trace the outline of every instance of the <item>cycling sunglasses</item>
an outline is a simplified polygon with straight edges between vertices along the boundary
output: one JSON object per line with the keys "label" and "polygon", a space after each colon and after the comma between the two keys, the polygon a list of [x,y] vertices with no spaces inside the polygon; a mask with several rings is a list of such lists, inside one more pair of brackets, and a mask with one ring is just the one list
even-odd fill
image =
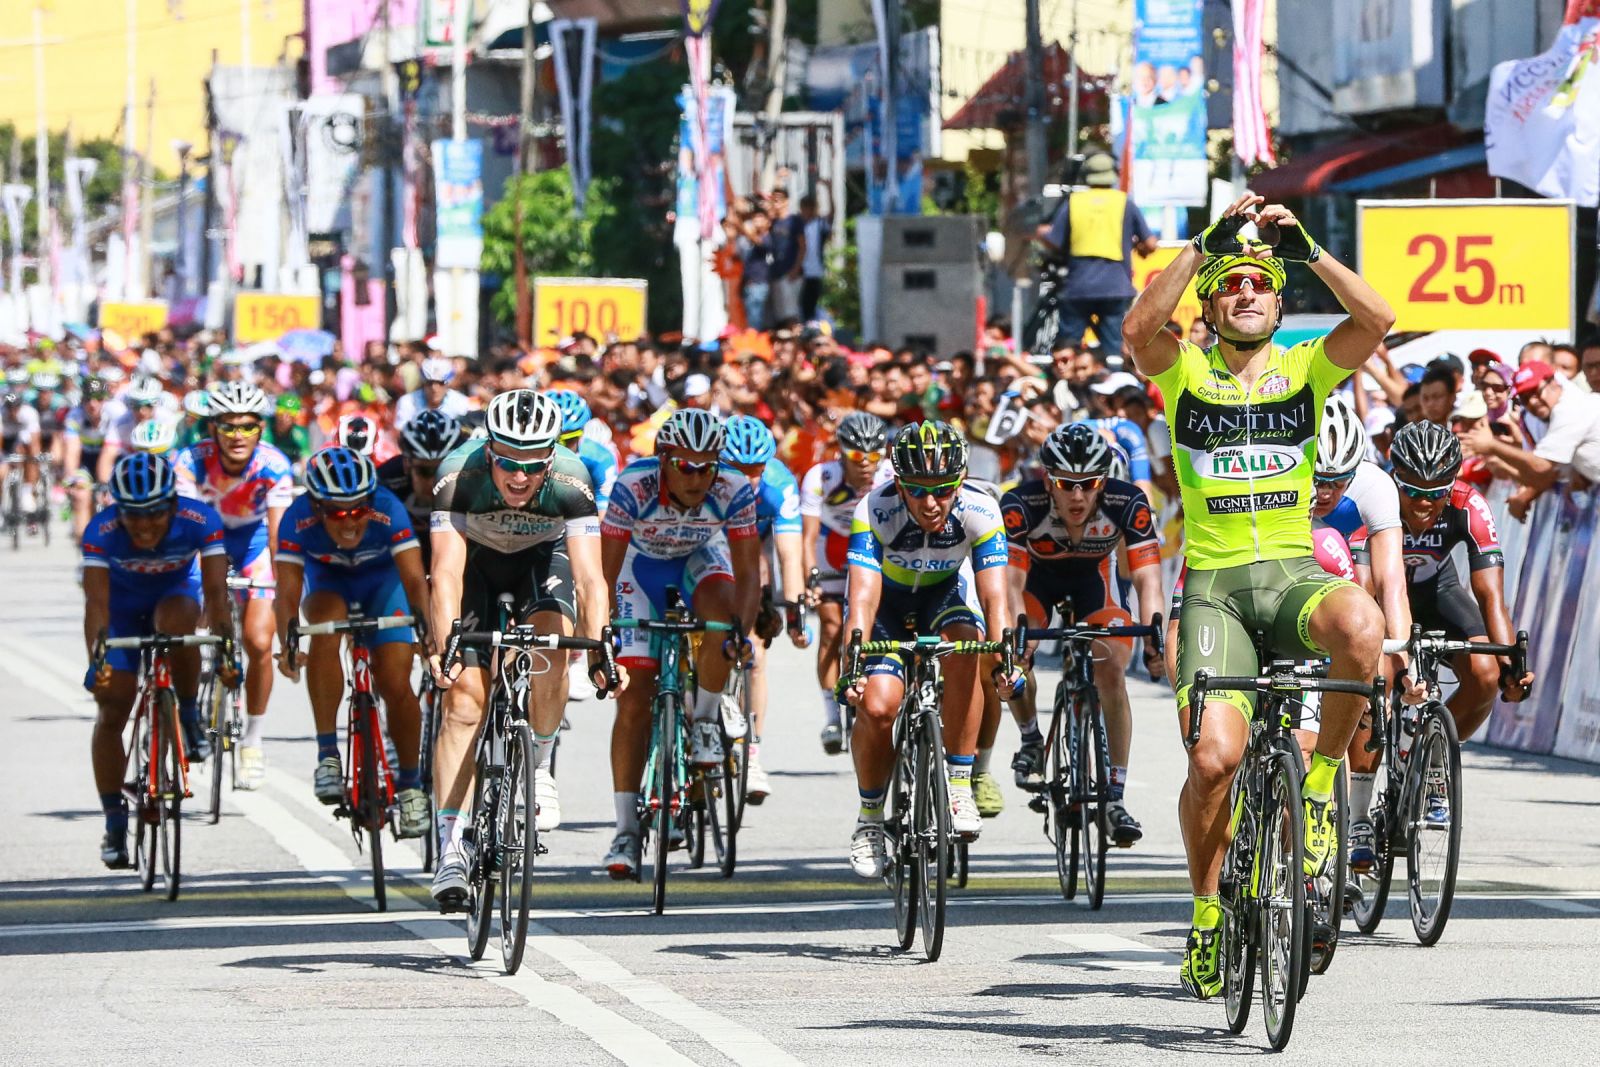
{"label": "cycling sunglasses", "polygon": [[367,517],[372,511],[371,505],[366,503],[343,507],[319,506],[319,513],[322,518],[337,521],[347,521],[356,520]]}
{"label": "cycling sunglasses", "polygon": [[922,499],[930,497],[940,500],[950,497],[960,488],[963,479],[959,479],[936,485],[920,485],[901,481],[899,485],[910,499]]}
{"label": "cycling sunglasses", "polygon": [[262,424],[235,424],[217,423],[215,427],[216,431],[223,436],[230,438],[241,438],[257,436],[262,432]]}
{"label": "cycling sunglasses", "polygon": [[866,451],[854,449],[843,449],[843,455],[846,460],[853,463],[866,461],[875,464],[881,462],[884,457],[884,451]]}
{"label": "cycling sunglasses", "polygon": [[1347,487],[1353,479],[1353,473],[1333,476],[1314,475],[1313,480],[1317,485],[1332,488],[1338,488]]}
{"label": "cycling sunglasses", "polygon": [[697,476],[715,471],[718,465],[718,461],[691,461],[680,458],[674,457],[668,460],[671,466],[681,473],[688,476]]}
{"label": "cycling sunglasses", "polygon": [[490,455],[495,466],[503,472],[514,474],[535,475],[548,469],[552,461],[552,457],[523,461],[512,459],[490,450]]}
{"label": "cycling sunglasses", "polygon": [[1396,484],[1404,494],[1410,498],[1420,500],[1435,501],[1443,498],[1450,494],[1453,488],[1453,483],[1435,487],[1420,487],[1407,482],[1396,476],[1394,480]]}
{"label": "cycling sunglasses", "polygon": [[1080,490],[1087,494],[1092,494],[1099,491],[1104,486],[1106,479],[1103,475],[1087,478],[1071,478],[1050,476],[1049,481],[1057,488],[1066,493],[1070,493],[1074,490]]}
{"label": "cycling sunglasses", "polygon": [[1235,273],[1224,276],[1217,284],[1214,292],[1226,295],[1234,295],[1242,292],[1245,282],[1249,282],[1254,292],[1260,294],[1276,292],[1276,287],[1271,276],[1265,273]]}

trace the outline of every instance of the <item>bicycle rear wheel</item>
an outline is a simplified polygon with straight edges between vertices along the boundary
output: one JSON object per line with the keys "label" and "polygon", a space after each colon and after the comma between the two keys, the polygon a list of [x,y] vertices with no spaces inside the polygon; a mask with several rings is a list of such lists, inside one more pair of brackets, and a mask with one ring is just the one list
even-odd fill
{"label": "bicycle rear wheel", "polygon": [[652,898],[653,911],[658,915],[663,913],[666,899],[667,869],[674,815],[672,808],[676,793],[677,751],[681,729],[682,709],[677,699],[670,696],[664,699],[664,712],[660,717],[660,734],[655,773],[655,796],[651,798],[655,809],[652,820],[655,840]]}
{"label": "bicycle rear wheel", "polygon": [[903,716],[895,731],[895,760],[889,792],[886,798],[885,824],[887,859],[885,878],[894,900],[897,943],[901,951],[909,950],[915,938],[918,913],[918,879],[920,868],[916,862],[913,823],[913,793],[915,786],[915,760],[912,743],[905,737],[905,722]]}
{"label": "bicycle rear wheel", "polygon": [[142,891],[149,892],[153,891],[158,861],[159,814],[157,804],[151,797],[152,776],[157,772],[150,760],[154,726],[152,712],[147,708],[134,713],[139,716],[139,725],[132,742],[136,750],[133,756],[136,769],[133,785],[135,792],[130,814],[135,823],[136,837],[135,863],[138,870]]}
{"label": "bicycle rear wheel", "polygon": [[429,831],[423,835],[424,848],[422,869],[424,873],[432,873],[436,862],[437,834],[431,829],[437,824],[437,808],[433,778],[433,747],[438,735],[439,704],[437,691],[427,678],[428,666],[423,666],[424,676],[419,697],[421,715],[422,735],[419,753],[419,775],[427,798]]}
{"label": "bicycle rear wheel", "polygon": [[1083,844],[1082,852],[1084,881],[1091,910],[1099,910],[1103,903],[1108,845],[1106,821],[1106,803],[1109,797],[1109,771],[1105,759],[1104,721],[1097,699],[1091,694],[1086,698],[1083,718],[1077,731],[1078,743],[1075,784],[1080,791],[1079,821]]}
{"label": "bicycle rear wheel", "polygon": [[732,878],[737,862],[737,837],[743,804],[742,770],[744,765],[744,740],[725,740],[726,755],[719,777],[706,779],[711,794],[706,805],[707,817],[707,829],[714,847],[720,873],[723,878]]}
{"label": "bicycle rear wheel", "polygon": [[382,836],[387,820],[387,808],[379,775],[380,760],[378,716],[375,705],[357,705],[351,713],[361,717],[356,784],[357,791],[355,817],[366,833],[375,902],[378,912],[386,911],[387,901],[382,844]]}
{"label": "bicycle rear wheel", "polygon": [[[1407,868],[1409,905],[1414,930],[1421,945],[1432,946],[1441,938],[1451,911],[1461,849],[1462,807],[1460,749],[1453,717],[1445,707],[1434,702],[1424,712],[1411,760],[1415,761],[1418,786],[1409,807]],[[1448,821],[1442,826],[1424,821],[1431,795],[1442,798],[1448,807]]]}
{"label": "bicycle rear wheel", "polygon": [[176,697],[169,689],[158,692],[156,715],[158,761],[153,771],[157,776],[158,790],[158,825],[161,859],[166,899],[174,902],[179,895],[181,871],[181,806],[184,790],[184,778],[177,738],[179,726]]}
{"label": "bicycle rear wheel", "polygon": [[534,746],[531,730],[527,722],[516,722],[507,736],[507,752],[498,805],[499,849],[501,857],[499,886],[501,947],[504,971],[515,975],[523,959],[533,886],[533,872],[538,848],[537,833],[532,816],[536,809],[534,782]]}
{"label": "bicycle rear wheel", "polygon": [[1302,984],[1308,919],[1302,858],[1304,822],[1299,752],[1279,748],[1269,754],[1262,798],[1264,831],[1260,864],[1262,880],[1258,916],[1262,1008],[1270,1044],[1277,1051],[1285,1047],[1290,1039]]}
{"label": "bicycle rear wheel", "polygon": [[212,826],[220,822],[224,774],[226,725],[224,715],[225,689],[216,678],[216,657],[214,653],[210,674],[204,684],[200,703],[206,717],[206,726],[211,746],[208,805],[208,821]]}
{"label": "bicycle rear wheel", "polygon": [[1048,814],[1060,888],[1064,899],[1071,902],[1076,896],[1079,856],[1079,843],[1074,809],[1071,804],[1072,774],[1071,706],[1070,698],[1058,693],[1048,740],[1046,794],[1048,805]]}
{"label": "bicycle rear wheel", "polygon": [[1326,972],[1337,950],[1344,911],[1345,892],[1349,869],[1347,836],[1350,819],[1347,777],[1342,772],[1337,776],[1334,794],[1336,838],[1329,868],[1325,874],[1314,881],[1312,944],[1308,960],[1308,973],[1320,975]]}
{"label": "bicycle rear wheel", "polygon": [[949,877],[952,834],[947,781],[938,718],[928,712],[916,727],[916,796],[913,806],[914,835],[918,865],[917,886],[920,898],[922,941],[926,958],[931,962],[939,959],[945,929],[947,881]]}
{"label": "bicycle rear wheel", "polygon": [[1375,805],[1370,812],[1374,843],[1375,861],[1370,871],[1354,873],[1356,894],[1350,905],[1351,916],[1358,932],[1369,935],[1375,931],[1382,919],[1389,895],[1394,861],[1394,821],[1398,792],[1390,787],[1390,768],[1386,759],[1379,767],[1374,784]]}
{"label": "bicycle rear wheel", "polygon": [[[469,956],[474,962],[483,958],[489,939],[497,887],[494,856],[496,848],[494,819],[492,815],[497,797],[496,779],[491,781],[491,774],[498,775],[498,770],[492,769],[481,750],[477,761],[471,817],[471,865],[469,880],[467,935]],[[483,729],[495,729],[495,722],[487,722]]]}
{"label": "bicycle rear wheel", "polygon": [[1252,910],[1240,899],[1223,906],[1222,947],[1226,1016],[1230,1032],[1237,1034],[1243,1031],[1250,1015],[1257,958],[1257,948]]}

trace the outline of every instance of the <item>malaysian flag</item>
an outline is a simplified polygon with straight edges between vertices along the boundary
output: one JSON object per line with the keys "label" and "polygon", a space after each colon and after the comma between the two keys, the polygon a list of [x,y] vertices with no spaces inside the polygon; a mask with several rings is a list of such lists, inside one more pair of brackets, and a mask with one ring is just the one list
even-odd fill
{"label": "malaysian flag", "polygon": [[1262,99],[1263,25],[1266,0],[1235,0],[1232,9],[1234,36],[1233,59],[1233,124],[1235,153],[1245,166],[1261,161],[1272,165],[1276,162]]}

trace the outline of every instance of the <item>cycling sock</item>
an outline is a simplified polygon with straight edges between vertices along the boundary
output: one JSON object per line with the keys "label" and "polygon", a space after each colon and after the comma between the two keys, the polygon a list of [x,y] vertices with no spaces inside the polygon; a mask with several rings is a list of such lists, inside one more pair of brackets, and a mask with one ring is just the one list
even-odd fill
{"label": "cycling sock", "polygon": [[1342,758],[1330,758],[1319,751],[1313,753],[1310,767],[1305,776],[1302,793],[1304,798],[1325,804],[1329,802],[1334,786],[1336,776],[1343,763]]}
{"label": "cycling sock", "polygon": [[534,736],[535,746],[535,769],[548,768],[550,763],[550,758],[559,735],[559,727],[557,732],[547,736],[535,732]]}
{"label": "cycling sock", "polygon": [[420,789],[422,784],[420,770],[418,766],[407,767],[402,764],[399,769],[396,781],[396,791],[404,791],[408,789]]}
{"label": "cycling sock", "polygon": [[639,814],[638,805],[639,795],[633,792],[613,792],[617,832],[630,832],[636,835],[639,833]]}
{"label": "cycling sock", "polygon": [[124,796],[120,792],[99,794],[104,815],[106,831],[113,834],[126,834],[128,822],[128,813]]}
{"label": "cycling sock", "polygon": [[1110,769],[1109,786],[1110,799],[1115,802],[1123,801],[1127,776],[1127,768],[1123,766],[1112,765]]}
{"label": "cycling sock", "polygon": [[1039,728],[1037,715],[1020,725],[1021,740],[1024,745],[1043,745],[1043,737]]}
{"label": "cycling sock", "polygon": [[1375,783],[1375,773],[1363,774],[1352,772],[1350,778],[1349,801],[1353,821],[1367,821],[1370,817],[1371,801]]}
{"label": "cycling sock", "polygon": [[858,788],[860,803],[858,822],[876,822],[881,823],[883,819],[886,794],[886,788],[873,791]]}
{"label": "cycling sock", "polygon": [[442,855],[453,847],[459,847],[466,828],[466,821],[459,810],[442,808],[437,811],[436,820],[440,854]]}
{"label": "cycling sock", "polygon": [[980,748],[975,757],[972,770],[974,776],[982,775],[988,773],[992,748]]}
{"label": "cycling sock", "polygon": [[200,725],[200,714],[197,699],[180,701],[178,712],[180,724],[187,727]]}
{"label": "cycling sock", "polygon": [[718,721],[720,714],[720,702],[723,694],[716,690],[709,690],[703,687],[696,693],[693,722]]}
{"label": "cycling sock", "polygon": [[1220,926],[1222,919],[1219,895],[1195,895],[1193,899],[1193,911],[1192,926],[1197,929],[1214,929]]}
{"label": "cycling sock", "polygon": [[242,747],[260,747],[264,733],[264,715],[246,715],[245,722],[240,742]]}
{"label": "cycling sock", "polygon": [[974,760],[974,756],[968,755],[947,755],[946,760],[949,785],[957,788],[970,789]]}
{"label": "cycling sock", "polygon": [[826,725],[835,726],[842,726],[842,714],[837,700],[833,692],[828,689],[822,689],[821,694],[825,715]]}
{"label": "cycling sock", "polygon": [[316,733],[317,757],[319,761],[331,758],[335,759],[339,758],[338,733],[334,731],[325,733],[320,732]]}

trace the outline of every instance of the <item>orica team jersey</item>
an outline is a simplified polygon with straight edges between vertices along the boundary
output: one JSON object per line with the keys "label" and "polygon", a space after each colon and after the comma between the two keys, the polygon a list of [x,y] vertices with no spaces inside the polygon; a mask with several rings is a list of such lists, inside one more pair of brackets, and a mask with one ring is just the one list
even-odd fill
{"label": "orica team jersey", "polygon": [[618,474],[618,462],[612,451],[599,441],[591,439],[586,435],[580,439],[577,454],[589,474],[594,493],[598,513],[603,515],[608,505],[610,496]]}
{"label": "orica team jersey", "polygon": [[1124,417],[1107,417],[1078,420],[1080,424],[1087,425],[1105,434],[1109,434],[1124,454],[1128,464],[1129,478],[1134,481],[1150,481],[1152,474],[1146,437],[1138,425]]}
{"label": "orica team jersey", "polygon": [[842,571],[845,565],[853,517],[858,504],[871,490],[892,480],[893,472],[889,460],[882,461],[868,484],[858,489],[850,486],[845,478],[843,465],[838,459],[814,465],[806,472],[800,486],[800,516],[817,518],[820,523],[820,542],[817,556],[833,570]]}
{"label": "orica team jersey", "polygon": [[1164,399],[1172,434],[1174,468],[1184,508],[1186,550],[1190,567],[1206,570],[1312,555],[1310,507],[1319,418],[1326,396],[1352,372],[1336,366],[1326,355],[1321,337],[1288,348],[1274,345],[1260,374],[1248,389],[1229,370],[1216,346],[1207,351],[1182,340],[1175,363],[1153,378]]}
{"label": "orica team jersey", "polygon": [[683,508],[670,498],[663,485],[659,458],[646,456],[629,463],[618,476],[601,529],[602,537],[629,541],[636,552],[655,559],[676,559],[688,556],[721,532],[731,541],[756,536],[756,496],[748,478],[731,468],[721,467],[706,498],[694,508]]}
{"label": "orica team jersey", "polygon": [[216,509],[226,530],[230,532],[254,528],[266,519],[269,509],[286,508],[293,502],[293,467],[282,451],[260,442],[241,473],[234,475],[224,471],[216,442],[207,438],[177,453],[172,460],[178,493],[205,501]]}
{"label": "orica team jersey", "polygon": [[926,532],[911,515],[894,482],[874,488],[858,505],[853,517],[847,563],[882,573],[884,581],[903,588],[916,589],[953,580],[964,563],[970,561],[974,572],[1007,565],[1008,545],[997,502],[984,492],[962,485],[942,527],[933,533]]}
{"label": "orica team jersey", "polygon": [[1149,502],[1142,490],[1128,482],[1108,478],[1100,493],[1099,500],[1076,540],[1072,537],[1065,520],[1057,514],[1043,480],[1025,481],[1004,495],[1001,502],[1011,564],[1027,571],[1033,563],[1056,565],[1088,564],[1091,568],[1116,550],[1119,543],[1127,544],[1129,570],[1160,562],[1159,540]]}
{"label": "orica team jersey", "polygon": [[200,557],[225,555],[224,531],[217,511],[200,500],[180,496],[168,532],[154,549],[142,550],[135,547],[121,523],[115,506],[105,508],[93,517],[84,531],[81,545],[84,567],[109,569],[112,590],[133,593],[156,592],[175,583],[198,575]]}
{"label": "orica team jersey", "polygon": [[410,517],[401,501],[389,490],[380,486],[372,499],[372,510],[362,537],[355,547],[347,549],[336,544],[317,515],[309,495],[302,495],[289,507],[280,523],[278,561],[304,565],[308,563],[350,571],[365,571],[392,565],[392,559],[405,551],[418,550],[419,546]]}
{"label": "orica team jersey", "polygon": [[[1404,527],[1402,552],[1409,586],[1436,580],[1445,569],[1453,569],[1450,558],[1456,544],[1465,544],[1470,571],[1504,566],[1503,551],[1499,543],[1497,527],[1487,502],[1477,489],[1464,481],[1456,480],[1448,502],[1433,525],[1417,534]],[[1357,562],[1368,563],[1368,546],[1363,539],[1354,545]]]}
{"label": "orica team jersey", "polygon": [[68,412],[65,423],[65,432],[68,437],[74,437],[78,439],[84,451],[95,452],[101,450],[112,431],[112,411],[102,402],[98,415],[91,417],[81,405],[74,407]]}
{"label": "orica team jersey", "polygon": [[558,445],[542,487],[527,505],[515,508],[508,505],[494,484],[486,439],[471,441],[450,453],[439,467],[430,522],[431,530],[454,529],[471,543],[504,554],[512,554],[569,536],[593,536],[597,531],[598,515],[587,469],[573,452]]}
{"label": "orica team jersey", "polygon": [[756,519],[758,535],[764,539],[774,533],[800,533],[802,528],[800,491],[793,475],[783,463],[774,457],[768,460],[759,479],[753,486],[756,494]]}

